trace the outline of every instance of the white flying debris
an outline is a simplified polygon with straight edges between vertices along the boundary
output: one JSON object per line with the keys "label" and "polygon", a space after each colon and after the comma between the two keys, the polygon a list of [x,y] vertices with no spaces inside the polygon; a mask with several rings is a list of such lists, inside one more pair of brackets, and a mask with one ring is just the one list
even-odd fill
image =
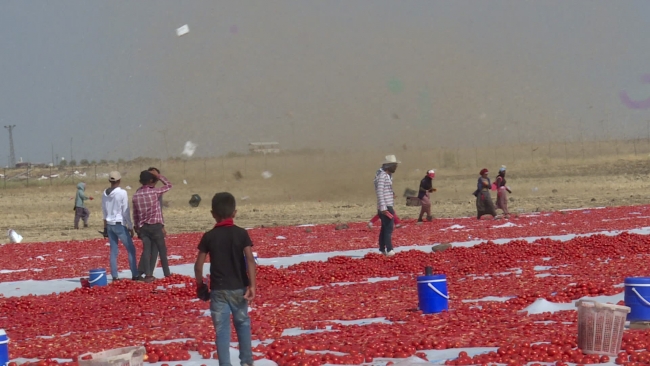
{"label": "white flying debris", "polygon": [[125,188],[128,190],[131,190],[131,188],[128,184]]}
{"label": "white flying debris", "polygon": [[268,179],[272,177],[273,174],[269,171],[263,171],[265,172],[261,172],[263,173],[261,174],[264,179]]}
{"label": "white flying debris", "polygon": [[187,141],[185,144],[182,154],[188,157],[191,157],[194,153],[196,151],[197,145],[191,142],[192,141]]}
{"label": "white flying debris", "polygon": [[176,30],[177,36],[182,36],[188,33],[189,33],[189,27],[187,24],[182,26],[177,29]]}
{"label": "white flying debris", "polygon": [[[12,229],[9,229],[7,232],[8,237],[11,243],[20,243],[23,239],[23,237],[17,233]],[[41,259],[45,259],[43,258],[41,257]]]}
{"label": "white flying debris", "polygon": [[183,180],[183,184],[187,185],[187,181],[185,180]]}

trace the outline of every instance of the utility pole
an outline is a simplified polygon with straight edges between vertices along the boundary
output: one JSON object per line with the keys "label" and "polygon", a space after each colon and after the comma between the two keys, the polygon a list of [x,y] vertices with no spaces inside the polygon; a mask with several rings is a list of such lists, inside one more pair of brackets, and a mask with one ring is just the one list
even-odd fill
{"label": "utility pole", "polygon": [[52,157],[51,155],[52,162],[52,166],[56,165],[55,164],[55,158],[53,145],[52,143],[51,150]]}
{"label": "utility pole", "polygon": [[8,129],[9,133],[10,147],[10,154],[9,158],[10,162],[10,167],[13,168],[15,167],[16,163],[14,148],[13,137],[12,132],[16,125],[6,125],[8,126],[4,126],[4,128]]}
{"label": "utility pole", "polygon": [[73,139],[71,136],[70,143],[70,161],[73,161],[74,160],[73,155]]}

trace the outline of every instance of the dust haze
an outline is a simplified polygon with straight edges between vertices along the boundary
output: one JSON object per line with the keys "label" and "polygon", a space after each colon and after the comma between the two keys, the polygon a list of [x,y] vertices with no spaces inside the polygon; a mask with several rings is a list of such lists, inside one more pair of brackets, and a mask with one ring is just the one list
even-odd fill
{"label": "dust haze", "polygon": [[[32,160],[50,161],[52,143],[58,155],[67,156],[71,137],[75,158],[106,159],[179,156],[187,140],[197,143],[196,157],[246,151],[247,142],[278,140],[287,149],[362,150],[372,148],[392,153],[406,145],[413,148],[497,146],[504,144],[541,144],[547,142],[630,138],[648,134],[647,111],[628,109],[617,97],[623,89],[636,99],[645,99],[650,92],[640,80],[649,52],[642,37],[650,28],[643,18],[649,8],[646,2],[569,1],[475,1],[276,1],[214,2],[210,1],[104,2],[11,3],[1,16],[4,24],[0,41],[9,56],[3,59],[3,123],[16,123],[16,154]],[[178,38],[174,30],[187,23],[191,32]]]}

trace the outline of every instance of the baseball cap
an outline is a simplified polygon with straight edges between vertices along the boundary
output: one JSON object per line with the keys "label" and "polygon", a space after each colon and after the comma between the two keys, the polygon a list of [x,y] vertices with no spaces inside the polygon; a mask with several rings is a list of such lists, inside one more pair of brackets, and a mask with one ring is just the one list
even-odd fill
{"label": "baseball cap", "polygon": [[113,171],[109,173],[109,181],[111,182],[115,182],[121,180],[121,174],[117,171]]}

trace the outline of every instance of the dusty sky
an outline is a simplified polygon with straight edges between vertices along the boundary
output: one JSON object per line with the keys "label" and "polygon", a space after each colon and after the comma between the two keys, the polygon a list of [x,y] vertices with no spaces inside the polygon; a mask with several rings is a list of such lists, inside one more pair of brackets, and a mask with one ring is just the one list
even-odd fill
{"label": "dusty sky", "polygon": [[[649,134],[650,110],[628,109],[618,97],[625,90],[632,99],[650,98],[650,84],[642,83],[642,75],[650,73],[647,35],[650,31],[650,1],[539,0],[486,1],[378,0],[223,1],[201,0],[88,1],[84,0],[36,1],[6,0],[0,13],[0,78],[0,123],[17,125],[14,135],[17,158],[49,163],[52,143],[58,155],[69,158],[72,137],[74,159],[108,159],[179,155],[187,139],[198,144],[197,155],[205,156],[245,150],[248,141],[277,140],[286,148],[360,149],[385,145],[386,152],[405,143],[414,146],[494,145],[500,142],[532,143],[565,139],[644,136]],[[9,152],[7,131],[0,139],[0,165],[6,165]],[[191,33],[178,38],[174,29],[188,23]],[[163,146],[165,134],[170,146]]]}

